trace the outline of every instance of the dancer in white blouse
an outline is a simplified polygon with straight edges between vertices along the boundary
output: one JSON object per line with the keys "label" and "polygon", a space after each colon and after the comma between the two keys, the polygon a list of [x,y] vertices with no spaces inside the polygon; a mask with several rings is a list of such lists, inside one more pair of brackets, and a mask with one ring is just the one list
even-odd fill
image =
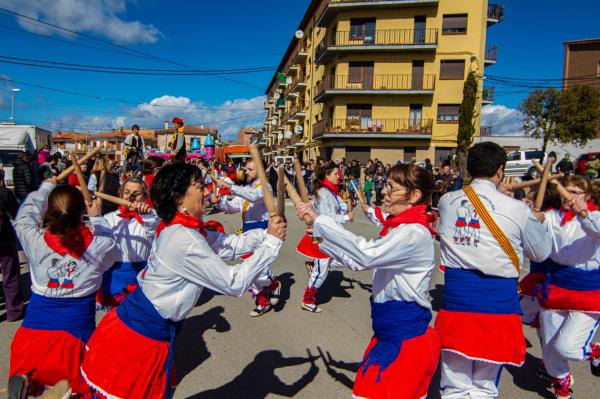
{"label": "dancer in white blouse", "polygon": [[422,398],[426,396],[429,384],[436,370],[439,357],[440,345],[437,333],[429,326],[432,316],[428,292],[431,275],[434,265],[434,244],[426,210],[433,188],[428,172],[417,165],[405,164],[390,168],[387,183],[383,191],[387,213],[379,239],[369,240],[345,230],[333,217],[321,213],[311,204],[298,204],[297,213],[300,218],[308,214],[314,221],[311,234],[318,238],[320,249],[334,260],[353,270],[373,270],[373,293],[371,302],[374,336],[366,350],[362,363],[357,373],[353,391],[353,398]]}
{"label": "dancer in white blouse", "polygon": [[[204,287],[227,295],[241,296],[261,273],[265,271],[276,258],[285,236],[285,224],[281,218],[272,218],[266,231],[259,229],[232,236],[206,231],[201,218],[205,210],[203,179],[199,168],[188,164],[171,164],[161,169],[155,178],[151,190],[151,199],[161,220],[146,268],[138,276],[139,288],[129,295],[121,305],[107,314],[90,340],[81,372],[97,394],[109,398],[116,397],[134,399],[170,398],[173,392],[173,350],[175,334],[186,316],[196,304]],[[253,256],[234,266],[227,265],[221,258],[231,259],[252,251]]]}

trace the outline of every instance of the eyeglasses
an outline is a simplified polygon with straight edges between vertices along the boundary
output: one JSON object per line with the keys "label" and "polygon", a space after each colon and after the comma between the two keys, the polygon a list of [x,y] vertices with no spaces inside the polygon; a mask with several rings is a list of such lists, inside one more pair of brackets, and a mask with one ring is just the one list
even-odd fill
{"label": "eyeglasses", "polygon": [[407,189],[404,187],[397,188],[393,188],[390,183],[386,183],[384,186],[385,190],[386,190],[387,194],[391,194],[398,191],[405,190]]}
{"label": "eyeglasses", "polygon": [[578,196],[585,195],[586,193],[582,191],[568,190],[567,190],[571,195]]}

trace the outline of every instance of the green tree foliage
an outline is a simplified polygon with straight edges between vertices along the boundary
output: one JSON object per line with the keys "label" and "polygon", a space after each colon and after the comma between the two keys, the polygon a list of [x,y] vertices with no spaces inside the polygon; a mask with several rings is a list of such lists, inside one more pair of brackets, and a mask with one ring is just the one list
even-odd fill
{"label": "green tree foliage", "polygon": [[531,92],[525,100],[519,105],[518,109],[523,113],[524,117],[523,126],[525,133],[535,138],[541,138],[543,142],[542,152],[546,152],[548,141],[558,142],[558,127],[561,92],[553,87],[542,89],[537,89]]}
{"label": "green tree foliage", "polygon": [[462,175],[466,176],[466,160],[468,151],[473,142],[475,132],[475,128],[473,122],[476,116],[475,112],[477,99],[478,83],[474,72],[471,71],[467,77],[463,89],[463,100],[459,109],[459,122],[457,138],[457,152],[459,169]]}
{"label": "green tree foliage", "polygon": [[558,141],[565,143],[573,143],[582,146],[586,144],[588,140],[595,138],[599,130],[600,124],[600,91],[593,87],[585,85],[576,85],[563,92],[559,109],[559,122],[557,126],[557,135]]}

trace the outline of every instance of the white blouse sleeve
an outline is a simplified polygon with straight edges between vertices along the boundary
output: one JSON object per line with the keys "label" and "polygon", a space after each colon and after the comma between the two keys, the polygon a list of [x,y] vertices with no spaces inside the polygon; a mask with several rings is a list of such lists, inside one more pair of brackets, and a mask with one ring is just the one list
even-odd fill
{"label": "white blouse sleeve", "polygon": [[232,185],[231,190],[232,193],[250,202],[255,202],[263,197],[262,187],[244,186]]}
{"label": "white blouse sleeve", "polygon": [[254,229],[239,235],[235,234],[228,234],[212,231],[207,231],[207,235],[206,240],[213,251],[218,254],[221,259],[226,260],[233,260],[252,252],[261,245],[266,238],[266,230],[262,229]]}
{"label": "white blouse sleeve", "polygon": [[174,272],[196,284],[230,296],[241,296],[261,273],[275,260],[283,242],[268,234],[263,242],[251,257],[236,265],[232,266],[225,264],[218,254],[212,251],[207,241],[203,239],[192,241],[188,247],[183,265]]}
{"label": "white blouse sleeve", "polygon": [[233,214],[241,212],[243,205],[243,200],[239,197],[236,196],[230,200],[222,196],[217,204],[217,208],[222,211],[228,214]]}
{"label": "white blouse sleeve", "polygon": [[14,224],[15,231],[24,251],[28,256],[32,256],[34,250],[42,239],[44,233],[40,226],[42,216],[47,208],[47,201],[50,193],[56,186],[50,183],[44,182],[37,191],[30,193],[20,207],[16,216]]}
{"label": "white blouse sleeve", "polygon": [[369,207],[369,209],[366,215],[369,221],[370,221],[378,227],[383,227],[383,223],[377,218],[374,207]]}
{"label": "white blouse sleeve", "polygon": [[589,237],[600,244],[600,211],[589,211],[587,217],[583,218],[580,216],[578,216],[582,229],[586,234]]}
{"label": "white blouse sleeve", "polygon": [[334,195],[327,192],[327,194],[320,194],[318,202],[318,211],[321,215],[325,215],[330,217],[334,219],[338,223],[344,224],[348,222],[349,218],[347,214],[343,215],[339,213],[337,200]]}
{"label": "white blouse sleeve", "polygon": [[411,259],[416,248],[426,238],[421,234],[417,234],[415,229],[396,229],[385,236],[371,241],[348,231],[338,224],[330,217],[322,215],[315,220],[313,235],[324,239],[319,245],[321,250],[351,268],[361,267],[365,269],[399,268],[410,268],[414,263]]}

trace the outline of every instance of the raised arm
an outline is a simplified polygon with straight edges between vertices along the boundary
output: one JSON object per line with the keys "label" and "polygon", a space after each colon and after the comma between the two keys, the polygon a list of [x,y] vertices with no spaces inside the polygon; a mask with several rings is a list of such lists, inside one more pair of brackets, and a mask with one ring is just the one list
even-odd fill
{"label": "raised arm", "polygon": [[260,200],[263,198],[263,194],[261,186],[254,187],[250,186],[246,186],[232,185],[231,188],[231,192],[235,195],[244,199],[250,202],[255,202]]}
{"label": "raised arm", "polygon": [[32,249],[37,248],[37,242],[43,239],[43,231],[40,227],[41,218],[47,208],[47,204],[48,196],[56,185],[47,181],[42,183],[38,190],[29,194],[19,209],[15,219],[14,226],[17,236],[22,245],[25,252],[30,257]]}
{"label": "raised arm", "polygon": [[226,234],[214,231],[207,231],[207,235],[206,240],[213,251],[223,260],[233,260],[254,251],[262,244],[266,237],[266,231],[262,229],[254,229],[239,235],[237,234]]}
{"label": "raised arm", "polygon": [[205,239],[195,239],[190,242],[183,265],[174,272],[194,283],[231,296],[241,296],[258,276],[275,260],[283,242],[271,235],[267,235],[251,257],[236,265],[232,266],[227,265],[211,248]]}
{"label": "raised arm", "polygon": [[540,223],[535,217],[529,209],[525,220],[522,224],[522,239],[524,255],[534,261],[541,262],[548,258],[552,249],[552,233],[549,225]]}
{"label": "raised arm", "polygon": [[363,237],[356,235],[345,229],[334,221],[331,217],[321,215],[315,221],[313,228],[313,235],[324,240],[318,245],[322,251],[343,263],[350,268],[355,268],[359,266],[366,269],[389,268],[409,268],[413,266],[424,266],[415,264],[414,257],[416,249],[423,240],[432,238],[424,236],[430,232],[411,229],[397,229],[384,237],[373,240],[368,240]]}

